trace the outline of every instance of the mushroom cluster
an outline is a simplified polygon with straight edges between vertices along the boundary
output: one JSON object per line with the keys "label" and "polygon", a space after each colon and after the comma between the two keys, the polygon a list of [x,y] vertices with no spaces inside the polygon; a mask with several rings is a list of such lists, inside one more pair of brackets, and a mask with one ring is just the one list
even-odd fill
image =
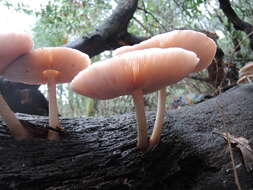
{"label": "mushroom cluster", "polygon": [[[212,61],[216,52],[216,45],[214,41],[202,33],[190,30],[176,30],[174,31],[158,35],[133,46],[125,46],[115,50],[115,56],[109,59],[98,62],[91,65],[88,55],[77,50],[62,47],[54,48],[50,47],[46,48],[41,48],[32,50],[32,41],[30,37],[26,35],[21,36],[20,38],[13,34],[9,34],[6,36],[0,35],[0,45],[5,44],[0,51],[0,69],[1,75],[11,81],[27,83],[28,84],[47,84],[49,97],[49,125],[54,128],[60,128],[56,96],[56,83],[64,83],[72,81],[70,86],[72,90],[78,93],[92,98],[103,99],[109,99],[124,95],[132,95],[136,110],[137,128],[137,147],[144,151],[146,151],[156,145],[160,140],[160,135],[163,123],[164,117],[166,97],[166,86],[176,83],[192,72],[197,72],[206,68]],[[148,140],[146,119],[144,107],[144,95],[159,90],[156,119],[151,137]],[[16,116],[7,114],[6,122],[12,133],[17,139],[24,139],[29,135],[17,119],[8,119]],[[48,139],[59,139],[58,133],[49,130]],[[1,108],[9,105],[3,103],[3,99],[0,95],[0,104],[1,114],[5,116]],[[8,123],[10,120],[16,121],[13,123]],[[8,35],[12,36],[11,40],[8,36]]]}
{"label": "mushroom cluster", "polygon": [[[144,151],[148,150],[157,144],[160,140],[160,135],[163,123],[165,109],[166,95],[165,87],[180,80],[192,72],[197,72],[202,70],[210,64],[216,52],[216,45],[214,41],[202,33],[190,30],[176,30],[164,34],[160,34],[138,44],[131,46],[125,46],[115,50],[115,57],[110,59],[93,64],[86,69],[82,71],[75,77],[71,83],[71,89],[80,94],[94,98],[103,99],[107,99],[129,94],[133,96],[136,112],[137,124],[138,126],[137,147]],[[153,131],[149,141],[147,134],[147,127],[144,108],[143,94],[159,90],[157,113]]]}
{"label": "mushroom cluster", "polygon": [[[53,128],[60,128],[56,96],[56,84],[70,82],[76,74],[87,67],[90,63],[89,56],[77,50],[62,47],[52,48],[46,48],[32,49],[33,43],[30,35],[23,33],[0,33],[0,72],[2,76],[11,81],[32,84],[48,84],[49,104],[49,125]],[[28,132],[22,125],[8,105],[0,93],[0,112],[12,135],[16,139],[20,140],[30,138],[30,134]],[[48,134],[48,139],[58,139],[58,133],[50,130]]]}
{"label": "mushroom cluster", "polygon": [[[115,50],[115,55],[119,55],[128,52],[138,50],[153,48],[165,48],[178,47],[194,52],[200,59],[198,63],[193,72],[198,72],[208,67],[212,61],[215,55],[217,47],[215,42],[213,40],[203,33],[191,30],[175,30],[170,32],[159,34],[147,40],[135,45],[131,46],[124,46]],[[158,143],[160,140],[160,135],[163,122],[164,115],[165,109],[165,101],[166,101],[165,97],[166,93],[165,88],[159,89],[158,100],[158,105],[156,119],[151,137],[149,142],[151,147]]]}
{"label": "mushroom cluster", "polygon": [[86,69],[80,72],[71,82],[71,89],[78,93],[92,98],[103,99],[109,99],[124,95],[132,95],[136,109],[136,115],[138,126],[138,135],[137,139],[139,148],[144,151],[148,148],[148,144],[144,106],[143,94],[151,93],[168,85],[177,82],[194,70],[199,60],[195,53],[181,48],[170,48],[166,49],[156,48],[151,49],[141,50],[130,52],[93,64]]}

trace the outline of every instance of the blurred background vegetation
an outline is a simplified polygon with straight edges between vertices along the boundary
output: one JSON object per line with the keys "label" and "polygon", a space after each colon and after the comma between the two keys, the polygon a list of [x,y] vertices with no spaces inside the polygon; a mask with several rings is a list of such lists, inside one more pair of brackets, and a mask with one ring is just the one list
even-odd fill
{"label": "blurred background vegetation", "polygon": [[[141,36],[150,36],[176,29],[183,29],[206,30],[211,32],[215,32],[218,36],[217,43],[224,53],[224,65],[233,64],[238,69],[247,62],[253,59],[252,51],[250,48],[248,38],[245,33],[237,30],[232,25],[219,7],[219,2],[215,0],[139,0],[137,9],[128,29],[132,33]],[[32,29],[35,47],[59,46],[89,33],[97,28],[112,12],[119,0],[47,0],[41,5],[39,10],[33,10],[28,3],[17,3],[4,0],[0,2],[10,9],[25,13],[36,17],[36,22]],[[133,111],[134,107],[130,96],[124,96],[110,100],[94,100],[76,94],[69,90],[68,83],[57,87],[58,102],[61,115],[69,117],[78,116],[105,116]],[[189,103],[197,101],[204,94],[211,94],[215,92],[215,88],[207,82],[187,78],[182,81],[174,85],[167,88],[167,109],[173,107],[172,102],[179,97],[183,98]],[[253,0],[231,0],[232,6],[241,19],[252,24],[253,24]],[[146,110],[155,110],[157,102],[156,92],[145,96],[145,100]],[[108,51],[92,58],[93,62],[108,58],[112,56],[112,52]],[[199,77],[206,77],[208,71],[204,71],[198,74]],[[41,86],[41,91],[46,94],[45,87]]]}

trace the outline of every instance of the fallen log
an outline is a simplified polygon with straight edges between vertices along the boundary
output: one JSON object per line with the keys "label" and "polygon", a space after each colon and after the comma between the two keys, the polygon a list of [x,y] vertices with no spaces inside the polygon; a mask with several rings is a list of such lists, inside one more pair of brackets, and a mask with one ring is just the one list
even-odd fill
{"label": "fallen log", "polygon": [[[61,118],[61,123],[65,130],[60,141],[50,141],[40,138],[23,141],[16,141],[10,137],[3,122],[0,122],[0,189],[17,189],[21,190],[48,189],[84,189],[89,190],[100,189],[121,189],[146,190],[157,189],[165,190],[169,189],[178,190],[185,189],[189,190],[194,189],[224,189],[229,190],[237,189],[234,178],[233,169],[226,140],[219,132],[227,132],[236,137],[240,136],[250,140],[253,136],[253,84],[235,87],[214,98],[201,103],[176,110],[167,110],[161,141],[159,145],[152,150],[144,154],[136,149],[136,124],[134,112],[105,118]],[[245,169],[243,158],[239,148],[232,145],[232,149],[241,189],[253,189],[252,171]],[[17,114],[19,118],[26,124],[31,123],[27,127],[34,131],[41,131],[40,135],[46,133],[47,117]],[[154,123],[155,112],[148,112],[147,114],[149,129],[149,133]]]}

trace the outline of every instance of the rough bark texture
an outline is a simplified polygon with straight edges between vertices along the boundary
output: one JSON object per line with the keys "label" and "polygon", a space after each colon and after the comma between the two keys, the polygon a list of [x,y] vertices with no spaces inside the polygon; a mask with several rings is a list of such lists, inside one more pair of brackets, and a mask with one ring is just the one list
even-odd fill
{"label": "rough bark texture", "polygon": [[[175,110],[167,111],[161,142],[156,148],[145,154],[140,153],[136,148],[136,129],[135,114],[131,113],[104,118],[62,118],[61,122],[66,130],[60,141],[49,141],[41,139],[35,139],[31,141],[14,141],[5,130],[5,126],[1,122],[0,133],[0,189],[27,189],[51,189],[84,189],[88,190],[101,189],[134,189],[142,190],[157,189],[161,190],[202,189],[218,189],[231,190],[236,189],[231,162],[229,156],[226,142],[222,137],[212,131],[230,132],[233,136],[242,136],[250,140],[253,135],[253,100],[252,96],[253,90],[253,85],[243,85],[229,90],[217,97],[195,105]],[[233,147],[236,165],[242,189],[253,189],[252,173],[247,173],[244,166],[240,152],[237,148]],[[47,118],[43,117],[24,115],[19,115],[20,119],[33,124],[29,128],[43,133],[47,124]],[[150,111],[147,115],[150,133],[155,117],[155,113]]]}
{"label": "rough bark texture", "polygon": [[137,8],[138,0],[124,0],[120,1],[118,5],[110,17],[106,19],[104,23],[98,28],[87,36],[84,36],[76,40],[65,45],[65,46],[77,49],[87,54],[92,57],[106,50],[110,50],[114,49],[123,45],[132,45],[138,43],[142,41],[147,38],[136,36],[127,32],[127,29],[129,22]]}

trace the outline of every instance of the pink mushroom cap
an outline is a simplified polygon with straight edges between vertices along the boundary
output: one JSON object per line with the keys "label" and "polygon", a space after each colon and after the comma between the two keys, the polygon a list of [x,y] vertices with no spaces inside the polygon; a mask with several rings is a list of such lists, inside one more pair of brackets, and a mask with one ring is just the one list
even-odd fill
{"label": "pink mushroom cap", "polygon": [[88,55],[77,50],[69,48],[63,47],[49,47],[47,48],[42,48],[36,49],[21,57],[16,60],[7,68],[3,74],[3,76],[9,80],[17,82],[21,82],[29,84],[43,84],[47,83],[47,78],[45,74],[46,71],[51,70],[56,71],[57,74],[55,79],[56,83],[65,83],[70,82],[75,75],[79,72],[84,69],[90,64],[90,60]]}
{"label": "pink mushroom cap", "polygon": [[201,71],[202,70],[208,67],[208,66],[212,61],[215,55],[217,47],[215,42],[213,40],[203,33],[191,30],[175,30],[170,32],[169,32],[153,36],[153,37],[138,44],[131,46],[124,46],[115,50],[115,55],[121,54],[124,53],[131,51],[149,48],[164,48],[177,47],[185,49],[191,51],[195,52],[200,59],[200,60],[194,71],[195,72]]}
{"label": "pink mushroom cap", "polygon": [[0,33],[0,75],[8,65],[9,64],[18,57],[28,52],[32,49],[33,45],[32,39],[30,35],[25,33],[18,33],[13,32],[9,33]]}
{"label": "pink mushroom cap", "polygon": [[199,59],[195,53],[179,48],[170,48],[166,49],[156,48],[134,51],[122,54],[103,61],[92,64],[86,69],[80,72],[71,82],[71,89],[80,94],[94,98],[103,99],[107,99],[129,94],[136,90],[142,89],[144,93],[149,93],[176,82],[180,80],[194,70],[199,61]]}

